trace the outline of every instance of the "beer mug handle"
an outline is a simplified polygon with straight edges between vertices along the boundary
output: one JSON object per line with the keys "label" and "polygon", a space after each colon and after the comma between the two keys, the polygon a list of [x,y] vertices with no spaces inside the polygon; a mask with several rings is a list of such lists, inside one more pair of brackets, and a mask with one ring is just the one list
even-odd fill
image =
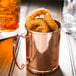
{"label": "beer mug handle", "polygon": [[17,45],[14,46],[13,53],[13,57],[16,65],[21,71],[29,62],[30,61],[26,61],[26,63],[23,63],[20,67],[17,61],[17,56],[19,51],[20,43],[21,42],[20,37],[25,38],[29,38],[29,35],[24,35],[26,36],[22,35],[18,35],[17,38],[17,40],[15,44]]}

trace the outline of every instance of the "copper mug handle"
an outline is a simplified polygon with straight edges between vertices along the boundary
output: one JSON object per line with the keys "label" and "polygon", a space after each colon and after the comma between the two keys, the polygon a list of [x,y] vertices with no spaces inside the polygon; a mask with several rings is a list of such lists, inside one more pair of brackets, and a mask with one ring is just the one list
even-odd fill
{"label": "copper mug handle", "polygon": [[[22,34],[21,35],[17,35],[17,39],[16,44],[14,47],[15,47],[13,50],[13,57],[16,65],[21,71],[29,62],[29,60],[24,63],[20,66],[19,65],[17,61],[17,56],[19,52],[19,48],[20,42],[20,40],[21,42],[20,37],[25,38],[29,38],[29,33],[28,35]],[[29,58],[29,57],[28,56],[28,58]]]}

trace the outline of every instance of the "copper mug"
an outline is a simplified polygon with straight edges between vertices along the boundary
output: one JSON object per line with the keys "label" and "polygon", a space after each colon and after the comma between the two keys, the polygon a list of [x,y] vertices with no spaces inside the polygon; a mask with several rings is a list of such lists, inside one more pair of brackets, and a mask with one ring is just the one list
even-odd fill
{"label": "copper mug", "polygon": [[[26,58],[28,63],[27,64],[27,69],[33,73],[37,74],[46,73],[52,72],[56,69],[58,68],[59,62],[59,51],[60,37],[60,32],[61,26],[59,22],[57,21],[55,22],[59,25],[59,29],[55,31],[51,32],[45,32],[47,33],[39,32],[35,32],[28,29],[27,30],[27,35],[25,37],[23,36],[26,40]],[[23,63],[23,65],[22,68],[24,65]]]}

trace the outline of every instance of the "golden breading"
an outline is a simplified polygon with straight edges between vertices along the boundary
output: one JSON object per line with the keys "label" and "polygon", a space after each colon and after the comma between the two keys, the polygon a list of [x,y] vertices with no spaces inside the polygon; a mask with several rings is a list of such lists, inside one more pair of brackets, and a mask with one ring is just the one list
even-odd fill
{"label": "golden breading", "polygon": [[48,26],[43,19],[35,19],[31,21],[28,25],[29,26],[28,29],[31,29],[37,25],[42,26],[42,32],[49,32],[50,30]]}
{"label": "golden breading", "polygon": [[28,25],[31,21],[35,19],[35,17],[39,16],[40,15],[45,15],[46,13],[50,13],[50,11],[43,8],[39,8],[41,9],[38,9],[31,13],[31,15],[27,17],[26,22],[27,29],[29,26]]}
{"label": "golden breading", "polygon": [[50,28],[54,31],[58,29],[58,25],[57,25],[50,15],[50,14],[47,13],[46,16],[45,14],[43,20],[48,24]]}

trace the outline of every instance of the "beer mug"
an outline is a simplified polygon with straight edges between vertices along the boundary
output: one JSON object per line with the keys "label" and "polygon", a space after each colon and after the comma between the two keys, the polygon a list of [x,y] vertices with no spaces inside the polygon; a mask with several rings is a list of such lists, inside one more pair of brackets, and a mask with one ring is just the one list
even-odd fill
{"label": "beer mug", "polygon": [[55,31],[51,32],[45,32],[47,33],[41,32],[35,32],[28,29],[27,30],[27,35],[21,36],[26,39],[26,61],[27,63],[22,64],[21,67],[18,65],[17,60],[16,63],[19,68],[20,69],[21,69],[26,65],[27,65],[27,69],[33,73],[37,74],[46,73],[52,72],[56,69],[58,68],[59,62],[59,51],[60,37],[60,32],[61,26],[59,22],[57,21],[55,22],[59,25],[59,29]]}
{"label": "beer mug", "polygon": [[15,31],[19,26],[19,20],[20,8],[21,0],[0,0],[0,31],[4,32],[8,32]]}

